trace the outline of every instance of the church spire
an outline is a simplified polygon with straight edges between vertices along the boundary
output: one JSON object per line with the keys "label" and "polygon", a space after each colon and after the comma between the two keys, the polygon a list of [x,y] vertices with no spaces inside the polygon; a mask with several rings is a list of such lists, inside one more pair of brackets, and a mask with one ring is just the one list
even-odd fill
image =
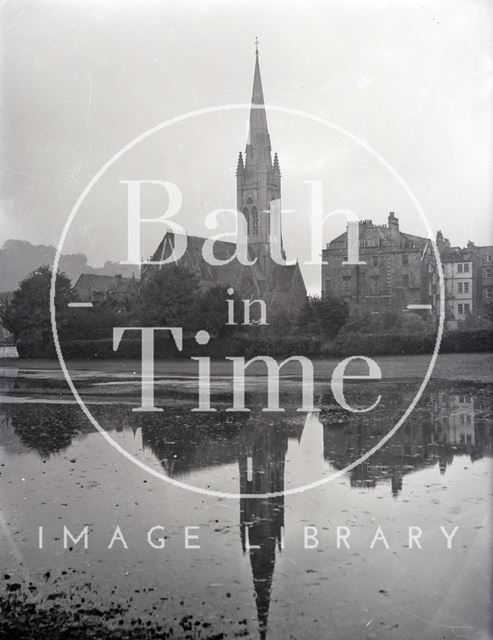
{"label": "church spire", "polygon": [[258,41],[256,41],[255,64],[254,79],[252,95],[252,104],[264,105],[264,101],[262,84],[260,70],[259,62]]}
{"label": "church spire", "polygon": [[271,247],[270,243],[272,202],[276,200],[280,216],[281,178],[278,159],[272,160],[271,145],[267,122],[259,59],[258,40],[255,40],[255,62],[252,95],[249,119],[249,132],[244,156],[239,155],[236,172],[237,192],[237,209],[244,217],[247,223],[248,243],[249,250],[257,259],[257,263],[267,278],[274,264],[271,258]]}
{"label": "church spire", "polygon": [[270,138],[268,130],[260,68],[259,62],[258,43],[258,39],[256,39],[255,65],[250,114],[249,125],[249,134],[247,143],[246,156],[247,164],[255,163],[271,166],[271,151]]}

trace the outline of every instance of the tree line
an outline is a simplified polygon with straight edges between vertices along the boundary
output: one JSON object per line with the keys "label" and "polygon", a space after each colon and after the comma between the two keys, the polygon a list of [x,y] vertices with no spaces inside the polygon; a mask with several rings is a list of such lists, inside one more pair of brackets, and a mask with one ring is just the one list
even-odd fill
{"label": "tree line", "polygon": [[[70,308],[69,303],[77,301],[77,296],[69,278],[62,272],[57,273],[55,288],[55,310],[58,336],[62,345],[95,341],[111,343],[114,326],[155,326],[182,327],[186,339],[191,337],[200,329],[204,329],[221,342],[241,335],[244,339],[266,341],[290,336],[331,340],[335,338],[348,319],[347,304],[337,299],[323,299],[310,296],[296,314],[292,315],[282,309],[268,310],[268,325],[242,326],[242,304],[237,294],[229,295],[226,286],[216,286],[203,291],[196,276],[181,265],[167,265],[148,274],[136,290],[123,294],[110,292],[90,308]],[[0,321],[13,335],[21,357],[53,357],[55,352],[52,334],[49,301],[52,273],[48,266],[40,266],[22,281],[10,300],[3,305],[0,314]],[[228,325],[227,299],[233,299],[237,326]],[[108,346],[105,351],[106,356],[112,351]],[[212,341],[208,352],[215,350]]]}

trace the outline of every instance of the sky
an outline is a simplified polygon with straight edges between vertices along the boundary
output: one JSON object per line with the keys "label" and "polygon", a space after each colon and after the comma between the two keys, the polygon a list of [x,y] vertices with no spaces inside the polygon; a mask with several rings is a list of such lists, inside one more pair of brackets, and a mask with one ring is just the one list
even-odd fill
{"label": "sky", "polygon": [[[248,103],[251,96],[256,36],[273,151],[279,152],[282,180],[283,232],[287,257],[305,262],[313,252],[309,213],[311,206],[309,181],[322,181],[324,210],[348,209],[381,225],[394,210],[403,231],[427,236],[426,227],[408,194],[366,145],[393,167],[421,204],[434,234],[440,228],[454,245],[493,244],[492,134],[493,4],[486,0],[399,0],[330,0],[326,2],[237,1],[105,0],[4,1],[0,10],[1,54],[0,137],[0,244],[10,238],[26,239],[35,244],[57,244],[69,213],[87,184],[109,158],[140,134],[169,119],[199,109]],[[84,252],[93,266],[127,257],[126,187],[121,180],[148,179],[171,181],[179,186],[184,203],[175,218],[189,234],[206,235],[232,230],[232,219],[224,213],[215,232],[207,229],[205,219],[210,210],[236,207],[235,172],[238,152],[245,150],[247,110],[225,109],[164,128],[125,153],[96,184],[80,208],[67,235],[64,252]],[[150,218],[162,214],[167,205],[161,189],[151,188],[144,196],[144,211]],[[344,217],[336,216],[318,237],[315,252],[344,229]],[[163,229],[150,224],[143,235],[142,252],[146,258],[158,244]],[[319,267],[302,266],[309,292],[319,291]],[[274,107],[302,111],[333,124],[329,127],[308,117],[281,112]]]}

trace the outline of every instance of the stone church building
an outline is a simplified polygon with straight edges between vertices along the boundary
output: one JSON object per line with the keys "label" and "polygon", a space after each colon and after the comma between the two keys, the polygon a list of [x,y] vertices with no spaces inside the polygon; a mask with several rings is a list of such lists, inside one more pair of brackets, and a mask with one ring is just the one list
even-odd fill
{"label": "stone church building", "polygon": [[[206,238],[186,235],[186,252],[175,262],[185,267],[197,275],[203,290],[216,286],[232,287],[244,299],[264,299],[268,309],[282,309],[291,313],[296,311],[305,301],[307,294],[300,268],[297,262],[292,265],[278,264],[273,259],[270,240],[271,216],[278,216],[275,227],[278,231],[276,237],[279,256],[286,260],[282,242],[280,211],[281,185],[281,173],[277,154],[272,157],[271,143],[268,129],[259,62],[258,49],[256,54],[248,137],[245,154],[239,153],[236,175],[237,206],[238,214],[245,216],[247,229],[248,256],[250,261],[256,259],[255,264],[250,266],[243,265],[236,258],[223,265],[211,265],[204,259],[202,249]],[[142,269],[142,280],[162,265],[151,264],[168,258],[172,255],[175,244],[175,234],[167,232],[149,261]],[[235,243],[216,240],[214,244],[214,254],[216,258],[224,261],[233,256],[238,248]]]}

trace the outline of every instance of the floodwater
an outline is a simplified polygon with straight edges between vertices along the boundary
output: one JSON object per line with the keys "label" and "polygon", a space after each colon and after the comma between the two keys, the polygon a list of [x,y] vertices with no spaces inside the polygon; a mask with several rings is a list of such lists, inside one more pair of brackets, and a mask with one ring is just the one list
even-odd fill
{"label": "floodwater", "polygon": [[[378,405],[369,412],[349,413],[334,400],[328,375],[317,377],[314,412],[297,411],[301,403],[301,379],[292,373],[281,377],[281,413],[267,412],[266,380],[261,374],[248,377],[245,402],[251,412],[231,412],[231,380],[223,368],[212,373],[212,413],[194,412],[197,402],[197,378],[181,364],[161,363],[155,387],[156,404],[165,411],[149,413],[131,411],[140,403],[140,380],[134,363],[115,363],[103,370],[94,363],[70,364],[75,386],[112,444],[97,431],[72,396],[60,372],[52,365],[15,363],[1,369],[0,444],[1,493],[0,536],[3,589],[7,597],[21,593],[38,608],[60,607],[72,620],[122,629],[138,625],[149,630],[149,639],[170,628],[175,638],[366,639],[490,638],[492,396],[490,356],[457,355],[442,360],[417,405],[392,438],[359,465],[354,462],[379,443],[404,414],[420,386],[421,359],[387,358],[381,367],[394,373],[378,382],[349,382],[344,394],[353,408],[370,407],[380,395]],[[257,498],[208,496],[208,491],[236,494],[277,494]],[[328,483],[297,493],[293,490],[329,477]],[[87,526],[87,536],[74,543],[63,529],[76,538]],[[166,477],[195,491],[170,484]],[[125,458],[113,442],[135,460]]]}

